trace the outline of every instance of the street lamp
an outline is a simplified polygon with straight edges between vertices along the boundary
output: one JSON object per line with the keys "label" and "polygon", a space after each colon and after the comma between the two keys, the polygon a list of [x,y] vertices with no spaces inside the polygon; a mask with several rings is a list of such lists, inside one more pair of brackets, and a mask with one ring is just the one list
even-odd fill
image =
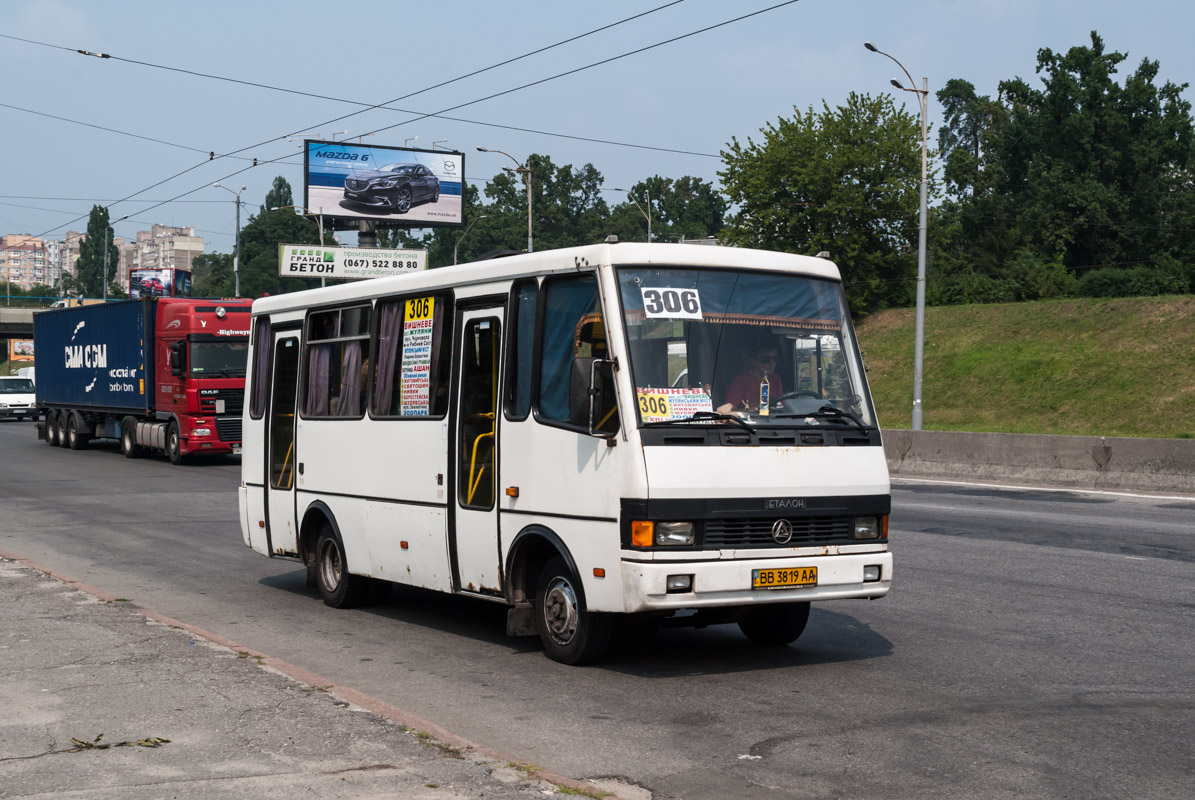
{"label": "street lamp", "polygon": [[469,224],[458,238],[454,247],[453,263],[455,266],[458,262],[457,258],[459,245],[471,229],[475,223],[489,215],[482,214],[476,217]]}
{"label": "street lamp", "polygon": [[432,143],[432,149],[434,152],[437,148],[437,145],[448,142],[448,139],[444,139],[442,140],[438,140]]}
{"label": "street lamp", "polygon": [[615,191],[625,192],[631,200],[646,218],[648,223],[647,234],[647,239],[648,243],[652,242],[652,220],[650,212],[650,192],[645,187],[645,194],[647,209],[646,211],[628,190],[615,187]]}
{"label": "street lamp", "polygon": [[916,297],[914,388],[911,430],[921,430],[923,425],[922,387],[924,352],[924,331],[926,275],[927,199],[927,127],[928,79],[923,77],[922,89],[918,89],[911,75],[901,62],[891,55],[878,49],[869,41],[863,45],[870,51],[886,56],[897,64],[909,79],[910,85],[906,86],[896,79],[891,80],[893,86],[904,91],[912,92],[918,95],[921,118],[921,139],[922,145],[918,258],[918,272]]}
{"label": "street lamp", "polygon": [[239,274],[240,232],[241,228],[240,221],[240,213],[241,207],[240,194],[247,188],[243,184],[238,192],[223,186],[219,183],[215,183],[212,187],[224,189],[235,195],[236,209],[236,232],[233,263],[234,271],[234,297],[240,297],[239,286]]}
{"label": "street lamp", "polygon": [[407,147],[407,143],[413,141],[417,141],[419,138],[419,136],[416,136],[404,139],[404,141],[403,148]]}
{"label": "street lamp", "polygon": [[531,170],[512,156],[504,151],[482,147],[475,148],[480,152],[490,152],[499,153],[506,156],[516,163],[517,167],[514,171],[523,174],[526,186],[527,198],[528,253],[533,252],[532,219],[532,202],[531,179]]}

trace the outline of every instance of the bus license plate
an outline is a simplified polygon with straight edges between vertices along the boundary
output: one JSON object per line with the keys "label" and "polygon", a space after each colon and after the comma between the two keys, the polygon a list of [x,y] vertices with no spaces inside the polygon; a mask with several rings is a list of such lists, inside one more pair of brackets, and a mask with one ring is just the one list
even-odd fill
{"label": "bus license plate", "polygon": [[803,567],[799,568],[775,569],[756,569],[752,571],[752,589],[770,589],[812,586],[817,586],[817,567]]}

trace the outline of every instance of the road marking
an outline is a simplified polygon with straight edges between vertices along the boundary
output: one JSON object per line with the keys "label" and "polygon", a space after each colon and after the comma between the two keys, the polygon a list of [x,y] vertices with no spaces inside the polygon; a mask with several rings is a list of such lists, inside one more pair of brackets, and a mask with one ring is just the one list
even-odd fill
{"label": "road marking", "polygon": [[1195,496],[1188,495],[1182,496],[1155,495],[1092,489],[1030,486],[945,480],[904,478],[892,477],[891,482],[912,484],[921,483],[951,485],[1014,490],[1101,495],[1120,497],[1195,502]]}
{"label": "road marking", "polygon": [[1148,559],[1144,557],[1139,557],[1127,556],[1123,558],[1125,558],[1129,560],[1137,560],[1146,561],[1150,559]]}

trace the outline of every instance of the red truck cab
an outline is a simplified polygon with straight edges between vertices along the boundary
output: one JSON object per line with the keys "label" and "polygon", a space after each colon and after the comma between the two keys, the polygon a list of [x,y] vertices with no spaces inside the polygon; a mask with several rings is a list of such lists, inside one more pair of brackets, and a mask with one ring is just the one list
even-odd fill
{"label": "red truck cab", "polygon": [[157,302],[154,329],[154,384],[152,395],[159,420],[168,416],[177,422],[177,428],[170,428],[179,438],[177,444],[169,442],[168,453],[175,448],[180,457],[189,454],[239,453],[241,448],[241,417],[244,403],[246,358],[249,342],[251,299],[196,300],[188,298],[160,298]]}

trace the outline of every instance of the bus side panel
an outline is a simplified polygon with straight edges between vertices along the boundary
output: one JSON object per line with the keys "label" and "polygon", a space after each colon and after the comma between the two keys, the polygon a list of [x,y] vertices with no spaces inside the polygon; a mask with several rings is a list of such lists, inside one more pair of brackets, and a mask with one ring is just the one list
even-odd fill
{"label": "bus side panel", "polygon": [[398,583],[448,592],[452,590],[452,577],[447,546],[445,509],[371,501],[366,506],[367,544],[374,577]]}
{"label": "bus side panel", "polygon": [[369,550],[369,543],[367,533],[368,501],[362,498],[325,495],[300,489],[297,498],[300,517],[317,501],[322,503],[330,510],[343,544],[345,559],[351,574],[370,577],[374,576]]}
{"label": "bus side panel", "polygon": [[447,467],[447,427],[445,421],[420,419],[372,420],[301,419],[296,450],[300,471],[297,488],[304,491],[324,492],[417,503],[444,505]]}

